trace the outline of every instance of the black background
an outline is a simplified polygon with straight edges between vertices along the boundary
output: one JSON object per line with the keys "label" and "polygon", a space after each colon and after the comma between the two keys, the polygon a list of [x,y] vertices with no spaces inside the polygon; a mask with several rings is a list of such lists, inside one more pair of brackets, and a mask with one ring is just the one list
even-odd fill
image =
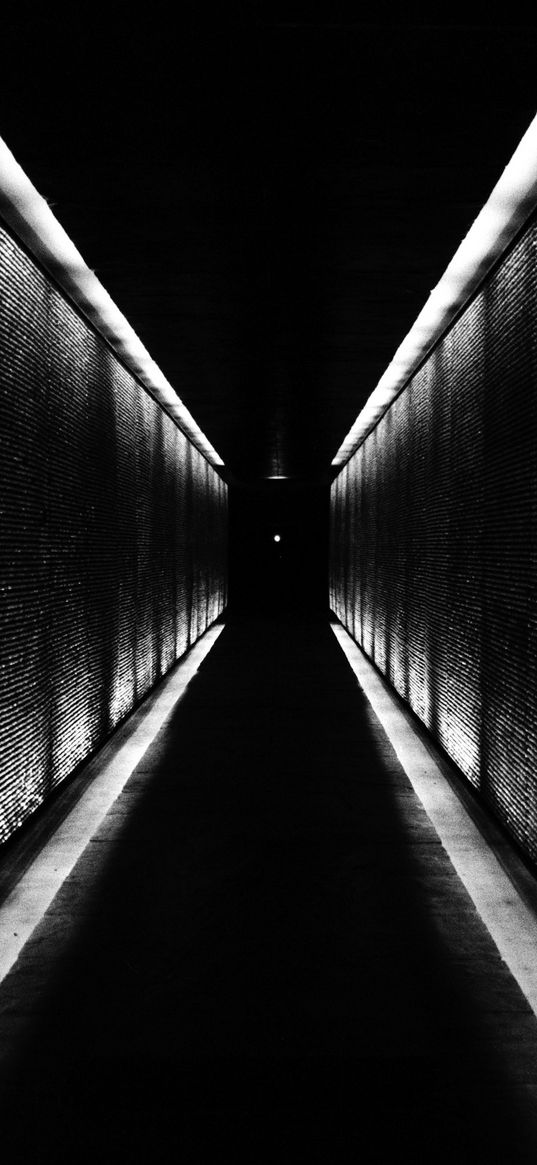
{"label": "black background", "polygon": [[[300,498],[307,547],[326,545],[317,492],[330,486],[333,456],[484,202],[535,114],[536,25],[511,9],[498,17],[463,8],[369,6],[252,0],[216,8],[199,2],[138,7],[124,4],[60,6],[23,1],[2,12],[1,134],[225,462],[224,474],[233,491],[232,578],[238,580],[241,549],[248,546],[252,594],[267,566],[254,531],[278,515],[282,490],[270,478],[280,474],[297,485],[288,506]],[[289,587],[303,593],[302,561],[321,572],[295,531]]]}

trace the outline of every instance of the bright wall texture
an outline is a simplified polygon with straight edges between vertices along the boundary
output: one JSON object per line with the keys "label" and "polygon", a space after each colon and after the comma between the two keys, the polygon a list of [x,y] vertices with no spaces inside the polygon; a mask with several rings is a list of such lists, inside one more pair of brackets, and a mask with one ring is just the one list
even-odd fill
{"label": "bright wall texture", "polygon": [[0,841],[4,841],[45,798],[84,761],[221,612],[226,602],[226,543],[227,489],[217,473],[5,229],[0,229]]}
{"label": "bright wall texture", "polygon": [[537,229],[534,221],[520,237],[332,484],[331,499],[331,606],[348,630],[403,697],[531,858],[537,861]]}

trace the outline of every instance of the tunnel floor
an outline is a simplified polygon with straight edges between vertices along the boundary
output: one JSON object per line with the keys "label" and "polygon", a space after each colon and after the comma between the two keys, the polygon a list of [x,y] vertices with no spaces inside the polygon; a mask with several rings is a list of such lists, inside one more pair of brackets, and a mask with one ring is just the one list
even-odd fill
{"label": "tunnel floor", "polygon": [[71,1156],[96,1160],[260,1161],[464,1162],[536,1160],[535,1118],[537,1022],[469,898],[330,629],[328,619],[232,618],[58,895],[0,990],[0,1017],[21,1033],[2,1075],[2,1137],[7,1160],[34,1161]]}

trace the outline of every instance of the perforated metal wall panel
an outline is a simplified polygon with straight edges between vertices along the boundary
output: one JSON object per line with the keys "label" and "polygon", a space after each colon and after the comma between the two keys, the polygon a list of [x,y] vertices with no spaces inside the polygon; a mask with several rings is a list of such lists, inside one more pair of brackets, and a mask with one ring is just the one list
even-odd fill
{"label": "perforated metal wall panel", "polygon": [[227,488],[218,474],[4,228],[0,232],[0,841],[5,841],[39,804],[95,750],[144,695],[220,614],[226,604]]}
{"label": "perforated metal wall panel", "polygon": [[530,857],[537,862],[537,228],[533,221],[332,484],[330,604],[341,621],[415,712]]}

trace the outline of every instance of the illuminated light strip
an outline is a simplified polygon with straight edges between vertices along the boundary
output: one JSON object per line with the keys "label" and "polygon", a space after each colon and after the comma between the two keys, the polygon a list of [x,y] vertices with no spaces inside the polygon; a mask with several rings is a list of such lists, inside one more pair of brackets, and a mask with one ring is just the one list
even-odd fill
{"label": "illuminated light strip", "polygon": [[154,396],[213,466],[223,466],[223,462],[171,385],[166,379],[126,319],[114,303],[94,273],[87,266],[78,250],[52,212],[46,201],[37,191],[16,160],[4,141],[0,137],[0,214],[33,254],[43,265],[138,379]]}
{"label": "illuminated light strip", "polygon": [[466,810],[435,761],[432,747],[428,747],[409,723],[399,703],[387,684],[340,624],[332,623],[332,629],[374,712],[391,743],[401,764],[439,837],[459,877],[465,886],[501,955],[526,998],[533,1012],[537,1015],[537,917],[526,904],[502,865]]}
{"label": "illuminated light strip", "polygon": [[347,460],[370,432],[416,369],[478,287],[484,277],[506,249],[537,205],[537,117],[535,117],[483,208],[475,220],[439,281],[350,430],[332,462],[332,466],[339,466]]}
{"label": "illuminated light strip", "polygon": [[163,682],[156,694],[145,701],[114,734],[113,738],[85,768],[88,788],[29,867],[0,907],[0,983],[9,972],[66,879],[71,872],[157,734],[184,694],[188,685],[224,628],[219,624],[210,628],[194,646],[185,658]]}

